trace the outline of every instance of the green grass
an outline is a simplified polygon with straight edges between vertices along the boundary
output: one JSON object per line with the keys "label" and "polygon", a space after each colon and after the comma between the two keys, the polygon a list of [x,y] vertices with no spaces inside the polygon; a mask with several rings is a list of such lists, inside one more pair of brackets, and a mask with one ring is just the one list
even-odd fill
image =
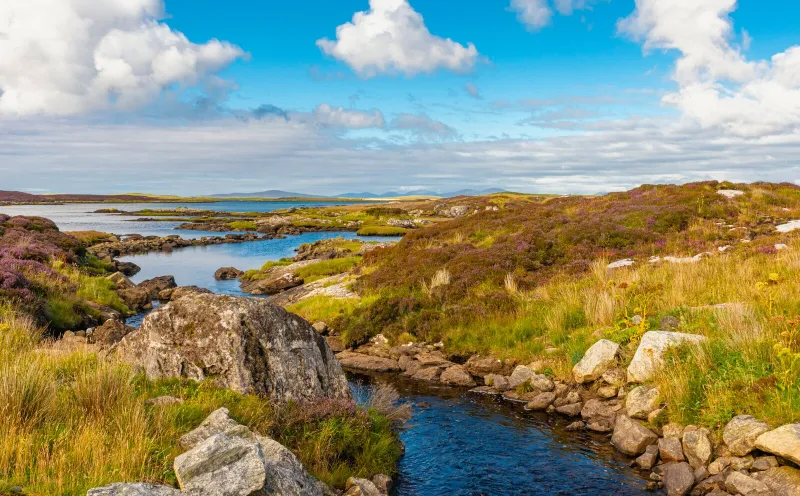
{"label": "green grass", "polygon": [[238,231],[253,231],[257,229],[257,224],[253,221],[235,221],[228,224],[231,230]]}
{"label": "green grass", "polygon": [[262,279],[267,276],[266,272],[273,268],[291,265],[293,262],[291,258],[283,258],[276,261],[269,261],[263,264],[260,269],[251,269],[246,271],[241,278],[243,280],[257,280]]}
{"label": "green grass", "polygon": [[337,298],[326,296],[315,296],[301,301],[288,307],[287,310],[291,312],[299,315],[311,322],[322,321],[330,323],[336,318],[350,313],[361,304],[368,303],[370,300],[361,301],[356,299],[349,299]]}
{"label": "green grass", "polygon": [[323,260],[299,268],[294,272],[297,276],[303,279],[306,284],[323,278],[351,271],[362,261],[360,256],[351,257]]}
{"label": "green grass", "polygon": [[392,226],[364,226],[356,232],[360,236],[404,236],[408,231],[408,229]]}

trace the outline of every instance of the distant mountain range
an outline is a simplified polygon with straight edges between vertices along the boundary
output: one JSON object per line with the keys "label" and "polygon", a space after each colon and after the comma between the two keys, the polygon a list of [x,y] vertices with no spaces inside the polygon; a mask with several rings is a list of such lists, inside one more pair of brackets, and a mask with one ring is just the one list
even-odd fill
{"label": "distant mountain range", "polygon": [[[466,189],[442,193],[430,190],[415,190],[402,192],[396,191],[392,191],[380,194],[369,192],[348,193],[332,196],[332,198],[388,198],[408,196],[428,196],[445,197],[468,196],[476,196],[502,192],[506,190],[496,188],[482,190]],[[244,193],[238,193],[216,194],[210,196],[217,198],[318,198],[322,196],[276,190],[269,190],[260,192]]]}

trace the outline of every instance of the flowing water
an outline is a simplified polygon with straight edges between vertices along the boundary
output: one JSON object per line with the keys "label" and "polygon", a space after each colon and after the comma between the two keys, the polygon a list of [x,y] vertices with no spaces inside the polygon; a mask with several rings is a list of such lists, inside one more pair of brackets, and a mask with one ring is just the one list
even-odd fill
{"label": "flowing water", "polygon": [[[610,446],[607,437],[583,432],[565,432],[567,420],[549,415],[524,411],[521,407],[493,397],[470,393],[466,390],[421,383],[395,376],[376,377],[352,375],[350,379],[356,398],[363,398],[376,381],[388,381],[395,385],[403,398],[414,405],[412,420],[399,434],[406,448],[396,479],[395,494],[403,496],[556,495],[645,495],[643,475],[633,470]],[[282,239],[179,249],[169,253],[153,253],[123,258],[139,265],[143,270],[133,278],[135,282],[161,275],[174,275],[179,285],[196,285],[220,293],[239,295],[238,281],[215,281],[212,274],[221,266],[233,266],[243,270],[260,267],[266,261],[290,256],[299,244],[337,235],[352,238],[354,233],[307,233]],[[61,226],[92,225],[91,229],[103,229],[103,216],[87,218],[79,206],[77,219],[70,219],[63,210],[58,221]],[[52,205],[28,214],[53,218]],[[138,326],[141,317],[128,324]]]}

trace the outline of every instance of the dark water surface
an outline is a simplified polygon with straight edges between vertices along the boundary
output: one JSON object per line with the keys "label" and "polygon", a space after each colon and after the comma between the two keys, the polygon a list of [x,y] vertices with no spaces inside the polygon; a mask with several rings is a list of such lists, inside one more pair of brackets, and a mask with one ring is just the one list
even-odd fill
{"label": "dark water surface", "polygon": [[358,396],[375,381],[389,382],[397,388],[404,400],[414,405],[412,420],[400,435],[406,450],[399,466],[399,474],[396,479],[397,495],[456,495],[460,496],[499,495],[644,495],[645,478],[629,467],[626,460],[611,448],[608,437],[582,432],[565,432],[567,420],[543,413],[525,412],[522,407],[491,396],[470,393],[466,390],[433,385],[395,376],[372,377],[352,375],[351,383]]}

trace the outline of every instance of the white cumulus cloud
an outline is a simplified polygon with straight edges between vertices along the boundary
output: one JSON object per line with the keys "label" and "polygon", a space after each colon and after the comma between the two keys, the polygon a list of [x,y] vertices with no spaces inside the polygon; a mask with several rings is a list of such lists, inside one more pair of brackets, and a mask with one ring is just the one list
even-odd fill
{"label": "white cumulus cloud", "polygon": [[349,129],[383,128],[385,125],[385,120],[381,111],[376,109],[368,112],[350,109],[346,109],[343,107],[334,107],[328,104],[324,103],[319,105],[314,109],[313,114],[315,121],[324,126],[337,127]]}
{"label": "white cumulus cloud", "polygon": [[165,14],[162,0],[3,0],[0,4],[0,114],[13,115],[49,114],[66,115],[110,108],[131,109],[148,103],[159,96],[164,89],[200,85],[208,78],[244,54],[241,49],[229,43],[213,40],[203,44],[192,43],[185,36],[159,21]]}
{"label": "white cumulus cloud", "polygon": [[431,34],[424,22],[423,16],[413,9],[407,0],[370,0],[370,10],[355,13],[351,22],[340,25],[336,30],[336,41],[324,38],[317,41],[318,47],[325,53],[344,62],[362,77],[372,77],[381,73],[413,75],[420,73],[429,73],[442,68],[460,72],[470,70],[478,60],[479,54],[472,42],[466,45]]}
{"label": "white cumulus cloud", "polygon": [[552,7],[550,0],[511,0],[510,8],[517,13],[518,19],[528,27],[528,29],[533,31],[538,30],[550,24],[554,13],[553,8],[563,15],[570,15],[576,10],[590,9],[595,0],[552,0]]}
{"label": "white cumulus cloud", "polygon": [[678,109],[692,122],[706,128],[719,128],[738,136],[756,136],[785,133],[800,129],[800,46],[794,46],[774,55],[768,60],[748,60],[740,48],[749,45],[751,39],[747,34],[738,44],[730,15],[736,8],[737,0],[637,0],[635,12],[619,22],[619,31],[644,41],[645,49],[677,50],[681,53],[672,76],[679,88],[664,97],[663,102]]}

